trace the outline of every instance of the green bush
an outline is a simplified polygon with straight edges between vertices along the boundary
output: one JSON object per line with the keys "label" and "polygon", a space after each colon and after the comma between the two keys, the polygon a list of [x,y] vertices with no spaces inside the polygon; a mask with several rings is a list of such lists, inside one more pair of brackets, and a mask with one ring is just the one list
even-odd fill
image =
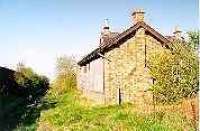
{"label": "green bush", "polygon": [[156,100],[162,102],[166,102],[168,103],[175,102],[185,97],[191,97],[191,96],[196,94],[198,90],[199,83],[198,78],[199,67],[198,66],[198,56],[193,49],[192,49],[184,43],[180,41],[176,41],[171,44],[171,50],[167,50],[159,52],[155,54],[152,54],[148,62],[149,62],[149,69],[150,73],[155,81],[155,82],[151,89],[154,92]]}
{"label": "green bush", "polygon": [[23,93],[25,97],[36,97],[44,94],[49,87],[49,81],[47,77],[43,76],[41,76],[35,73],[31,68],[27,67],[20,63],[19,65],[18,63],[17,69],[15,75],[15,80],[19,87]]}
{"label": "green bush", "polygon": [[[44,105],[43,102],[43,98],[47,92],[49,84],[49,81],[47,77],[36,74],[32,69],[27,67],[22,64],[19,64],[17,70],[15,71],[4,68],[0,68],[0,90],[0,122],[1,120],[0,129],[1,131],[20,130],[36,130],[36,122],[37,120],[40,116],[40,111],[44,108],[38,105]],[[3,85],[4,88],[1,87]]]}

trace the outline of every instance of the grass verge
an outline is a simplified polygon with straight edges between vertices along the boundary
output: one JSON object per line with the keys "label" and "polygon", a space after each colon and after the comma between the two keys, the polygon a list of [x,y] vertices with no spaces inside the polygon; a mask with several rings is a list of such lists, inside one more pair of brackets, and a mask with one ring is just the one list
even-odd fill
{"label": "grass verge", "polygon": [[169,112],[171,113],[159,112],[155,113],[145,114],[133,111],[134,108],[138,108],[133,105],[129,104],[124,104],[120,106],[116,105],[110,106],[91,106],[85,99],[81,97],[81,94],[75,91],[72,91],[61,95],[58,97],[52,95],[48,95],[47,99],[50,101],[56,101],[57,103],[54,108],[44,111],[42,111],[38,124],[39,125],[37,129],[40,131],[48,130],[49,131],[58,131],[67,130],[84,131],[82,130],[89,131],[108,131],[112,130],[123,131],[125,130],[136,131],[179,131],[187,129],[188,130],[195,130],[191,122],[184,117],[178,112]]}

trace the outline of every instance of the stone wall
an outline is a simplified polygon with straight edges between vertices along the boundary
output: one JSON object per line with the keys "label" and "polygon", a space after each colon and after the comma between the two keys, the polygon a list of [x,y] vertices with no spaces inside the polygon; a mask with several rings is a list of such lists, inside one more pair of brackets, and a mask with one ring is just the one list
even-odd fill
{"label": "stone wall", "polygon": [[149,35],[145,34],[145,29],[141,28],[137,31],[135,36],[127,40],[125,43],[121,44],[119,48],[115,48],[109,52],[105,53],[105,57],[111,61],[101,58],[93,61],[86,65],[87,71],[85,74],[84,69],[86,67],[82,67],[79,70],[77,82],[79,87],[88,98],[98,103],[103,104],[117,104],[119,101],[119,88],[121,93],[122,102],[128,102],[138,104],[145,103],[147,104],[152,102],[152,93],[148,90],[154,82],[151,77],[148,73],[148,60],[151,55],[156,53],[154,52],[159,52],[165,50],[161,43]]}
{"label": "stone wall", "polygon": [[165,49],[160,42],[155,39],[149,35],[145,35],[145,31],[142,27],[137,31],[135,36],[128,40],[118,48],[116,48],[106,53],[105,56],[111,61],[105,61],[105,73],[104,77],[105,81],[105,103],[108,104],[114,104],[118,103],[118,98],[119,98],[118,94],[119,87],[121,91],[122,102],[140,103],[140,102],[144,103],[145,102],[151,102],[152,98],[152,96],[148,89],[153,83],[153,81],[151,77],[148,73],[148,69],[146,66],[150,54],[154,53],[157,51],[163,50]]}

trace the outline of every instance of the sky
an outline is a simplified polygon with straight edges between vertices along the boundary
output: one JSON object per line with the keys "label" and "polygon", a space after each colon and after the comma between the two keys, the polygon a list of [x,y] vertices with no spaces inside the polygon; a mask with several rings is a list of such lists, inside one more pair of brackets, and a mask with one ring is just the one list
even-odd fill
{"label": "sky", "polygon": [[83,56],[90,52],[93,49],[98,46],[101,29],[104,19],[109,19],[109,23],[112,31],[116,31],[121,32],[129,27],[133,25],[131,14],[135,8],[141,8],[145,10],[145,22],[147,23],[164,35],[171,35],[175,26],[178,26],[184,33],[188,31],[197,29],[199,25],[199,11],[198,7],[199,5],[198,0],[97,0],[21,0],[0,0],[0,66],[11,68],[15,68],[17,63],[21,62],[30,67],[38,73],[42,75],[45,75],[52,79],[55,73],[56,58],[64,55],[71,56],[73,55],[78,60]]}

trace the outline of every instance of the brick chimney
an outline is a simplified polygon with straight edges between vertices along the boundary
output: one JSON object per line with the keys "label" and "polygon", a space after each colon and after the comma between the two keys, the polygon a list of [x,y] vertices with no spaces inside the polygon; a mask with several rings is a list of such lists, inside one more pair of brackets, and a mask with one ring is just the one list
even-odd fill
{"label": "brick chimney", "polygon": [[135,9],[132,14],[132,19],[134,24],[135,24],[140,21],[144,21],[144,15],[145,13],[143,9]]}
{"label": "brick chimney", "polygon": [[182,39],[182,33],[181,35],[182,32],[178,26],[176,26],[173,33],[176,40],[177,39]]}

